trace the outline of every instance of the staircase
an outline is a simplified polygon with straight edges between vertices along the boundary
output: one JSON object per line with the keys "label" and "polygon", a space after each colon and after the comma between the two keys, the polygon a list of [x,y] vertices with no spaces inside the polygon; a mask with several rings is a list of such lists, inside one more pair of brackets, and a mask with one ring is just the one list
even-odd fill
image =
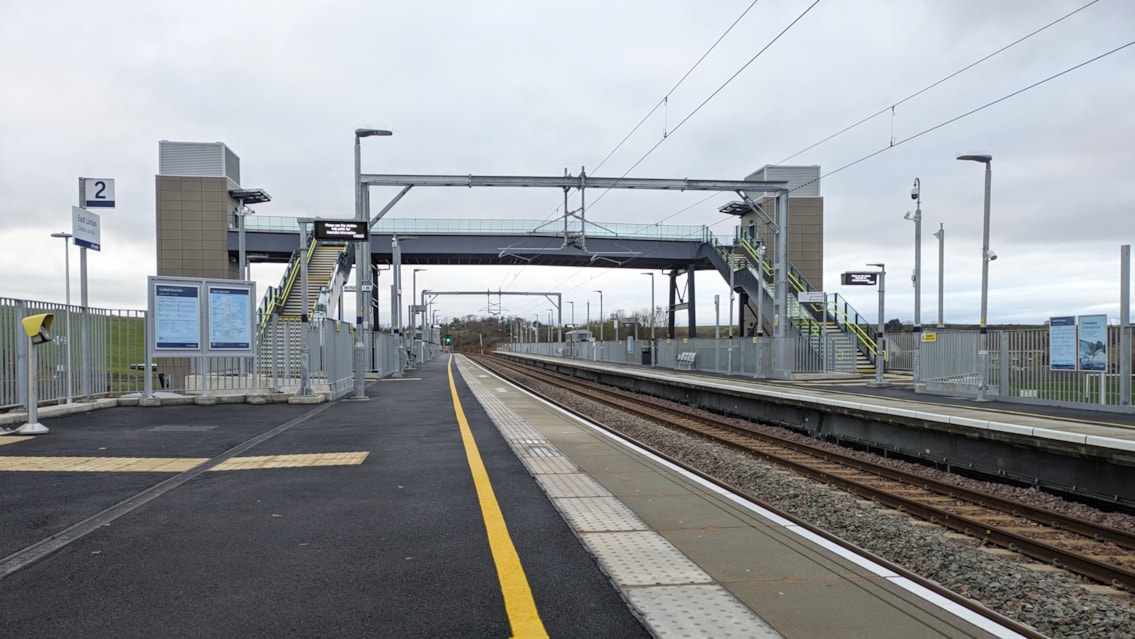
{"label": "staircase", "polygon": [[[348,248],[344,245],[315,243],[307,262],[307,279],[308,283],[306,299],[309,305],[307,312],[309,319],[313,317],[323,289],[331,289],[330,283],[338,265],[339,258]],[[298,276],[285,299],[279,314],[282,320],[300,320],[304,312],[303,304],[305,296]],[[327,309],[321,309],[325,314]]]}
{"label": "staircase", "polygon": [[282,375],[295,375],[299,373],[302,348],[302,322],[304,311],[304,295],[301,272],[301,258],[307,262],[307,313],[309,322],[316,322],[333,314],[341,292],[349,277],[354,254],[353,245],[335,242],[315,242],[310,243],[307,251],[303,253],[298,249],[293,254],[283,275],[279,286],[266,291],[260,305],[259,342],[260,369],[264,373],[275,372]]}
{"label": "staircase", "polygon": [[[799,302],[799,293],[814,291],[808,281],[790,264],[787,275],[788,288],[786,313],[793,329],[799,334],[807,338],[814,351],[822,355],[826,371],[874,374],[875,344],[871,327],[839,294],[828,295],[826,306],[822,303]],[[732,274],[734,283],[751,297],[764,296],[764,307],[767,313],[772,313],[773,305],[774,276],[772,266],[743,235],[736,238],[736,248],[740,249],[741,256],[731,256],[731,247],[721,245],[715,241],[714,246],[721,259],[718,269],[727,280]]]}

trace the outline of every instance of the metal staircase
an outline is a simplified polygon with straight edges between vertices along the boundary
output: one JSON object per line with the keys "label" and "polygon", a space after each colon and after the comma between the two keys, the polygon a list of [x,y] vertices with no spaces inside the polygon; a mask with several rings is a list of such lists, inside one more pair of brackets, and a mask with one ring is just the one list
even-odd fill
{"label": "metal staircase", "polygon": [[293,374],[298,373],[302,348],[302,317],[304,309],[300,259],[307,261],[307,284],[308,318],[310,322],[317,322],[334,314],[344,286],[349,278],[354,256],[354,247],[351,243],[313,241],[306,252],[294,251],[278,287],[269,287],[262,299],[259,310],[260,366],[263,371],[275,370],[280,373]]}
{"label": "metal staircase", "polygon": [[[826,303],[799,303],[799,294],[815,290],[801,273],[790,264],[787,275],[788,288],[786,314],[796,334],[806,337],[813,350],[823,358],[825,371],[873,373],[876,347],[871,326],[840,294],[829,294]],[[753,298],[763,296],[764,311],[771,320],[773,309],[774,274],[772,265],[744,235],[738,234],[732,247],[723,245],[715,239],[713,244],[721,259],[717,267],[724,277],[729,278],[731,266],[734,284]],[[761,323],[766,318],[758,318]]]}

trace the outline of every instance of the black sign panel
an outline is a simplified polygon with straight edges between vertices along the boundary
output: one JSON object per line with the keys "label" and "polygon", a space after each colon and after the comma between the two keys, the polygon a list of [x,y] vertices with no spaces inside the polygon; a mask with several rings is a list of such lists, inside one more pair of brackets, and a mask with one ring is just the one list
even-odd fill
{"label": "black sign panel", "polygon": [[368,238],[369,224],[365,221],[343,220],[314,220],[314,234],[316,239],[325,240],[364,240]]}
{"label": "black sign panel", "polygon": [[841,282],[844,285],[877,285],[879,272],[873,271],[871,272],[843,272]]}

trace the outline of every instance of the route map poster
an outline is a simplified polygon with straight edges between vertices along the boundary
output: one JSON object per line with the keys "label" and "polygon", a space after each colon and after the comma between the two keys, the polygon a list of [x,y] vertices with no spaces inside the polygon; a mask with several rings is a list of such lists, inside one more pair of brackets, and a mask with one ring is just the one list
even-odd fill
{"label": "route map poster", "polygon": [[250,292],[249,288],[209,286],[208,291],[209,299],[208,304],[209,350],[247,351],[252,349],[252,342]]}
{"label": "route map poster", "polygon": [[200,350],[200,288],[195,285],[158,284],[154,288],[154,314],[155,346],[156,350]]}

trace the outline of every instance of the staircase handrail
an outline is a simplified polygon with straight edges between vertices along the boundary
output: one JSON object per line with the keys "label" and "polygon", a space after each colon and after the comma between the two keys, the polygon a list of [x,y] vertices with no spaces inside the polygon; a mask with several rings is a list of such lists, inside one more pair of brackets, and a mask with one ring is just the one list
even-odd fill
{"label": "staircase handrail", "polygon": [[353,265],[355,251],[353,243],[347,243],[344,249],[340,251],[337,257],[335,269],[329,280],[329,286],[322,287],[312,310],[312,322],[326,318],[329,314],[330,306],[333,300],[337,300],[342,289],[349,277]]}
{"label": "staircase handrail", "polygon": [[[797,324],[801,332],[817,337],[822,331],[821,323],[831,321],[842,330],[849,332],[856,338],[857,346],[873,359],[876,351],[876,344],[870,333],[870,324],[838,293],[834,293],[826,305],[815,303],[799,304],[797,295],[801,292],[810,292],[814,290],[808,279],[789,263],[787,277],[790,288],[788,315],[804,310],[811,318],[803,321],[803,316],[797,316],[802,321]],[[773,278],[772,268],[768,261],[761,258],[757,250],[744,235],[738,234],[736,238],[738,244],[745,252],[751,263],[760,265],[761,274],[758,278],[762,287],[767,288],[767,282]]]}
{"label": "staircase handrail", "polygon": [[[275,290],[275,294],[268,299],[264,310],[261,314],[261,322],[259,332],[262,333],[271,315],[276,314],[283,308],[296,280],[300,274],[299,261],[302,252],[301,248],[297,248],[293,252],[282,276],[280,284]],[[309,262],[318,242],[310,242],[303,261]]]}

